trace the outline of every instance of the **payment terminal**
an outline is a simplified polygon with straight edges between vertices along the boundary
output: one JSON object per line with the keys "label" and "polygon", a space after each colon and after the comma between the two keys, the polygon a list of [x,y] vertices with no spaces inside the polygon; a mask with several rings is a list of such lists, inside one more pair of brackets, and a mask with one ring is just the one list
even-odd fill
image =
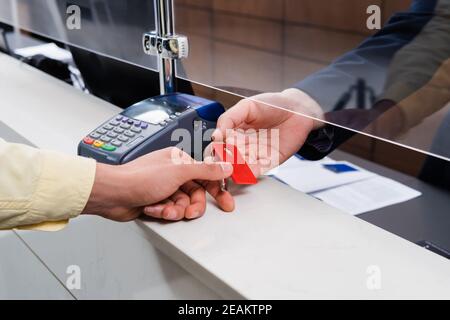
{"label": "payment terminal", "polygon": [[210,143],[212,132],[220,115],[225,111],[220,103],[191,95],[178,93],[173,93],[152,98],[142,101],[126,109],[122,113],[107,121],[89,134],[79,143],[78,154],[85,157],[93,158],[102,163],[111,164],[124,164],[151,152],[169,147],[182,145],[182,149],[196,159],[201,161],[204,148]]}

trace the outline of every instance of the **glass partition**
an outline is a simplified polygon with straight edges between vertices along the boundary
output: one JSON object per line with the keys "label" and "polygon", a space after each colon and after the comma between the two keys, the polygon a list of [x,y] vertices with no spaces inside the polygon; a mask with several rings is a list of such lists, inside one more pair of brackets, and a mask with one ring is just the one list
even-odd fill
{"label": "glass partition", "polygon": [[[445,133],[450,126],[450,45],[450,1],[390,0],[354,0],[338,1],[316,0],[176,0],[177,31],[190,37],[191,49],[190,58],[181,62],[188,79],[252,99],[272,107],[285,109],[420,151],[448,160],[450,156],[450,140]],[[298,101],[260,93],[280,92],[295,87],[307,95],[298,95]]]}
{"label": "glass partition", "polygon": [[[18,28],[70,45],[98,53],[103,55],[148,68],[157,71],[157,65],[156,58],[144,55],[142,47],[142,33],[155,29],[154,8],[153,0],[122,0],[118,1],[96,0],[47,0],[43,1],[25,0],[5,0],[0,2],[0,21],[11,24]],[[72,11],[69,7],[75,5],[79,9],[80,27],[69,28],[68,25],[78,12]]]}
{"label": "glass partition", "polygon": [[[178,76],[182,78],[253,100],[270,108],[285,109],[313,119],[317,128],[325,130],[328,123],[372,136],[446,160],[450,160],[450,139],[447,133],[450,126],[450,61],[450,0],[227,0],[174,0],[176,31],[189,37],[190,45],[190,57],[178,63]],[[153,70],[157,70],[157,59],[144,54],[142,48],[142,33],[155,29],[153,1],[145,0],[108,1],[104,0],[7,0],[0,3],[0,20],[17,27],[68,44]],[[73,4],[80,8],[81,28],[73,30],[67,27],[68,9]],[[281,93],[276,95],[261,93]]]}

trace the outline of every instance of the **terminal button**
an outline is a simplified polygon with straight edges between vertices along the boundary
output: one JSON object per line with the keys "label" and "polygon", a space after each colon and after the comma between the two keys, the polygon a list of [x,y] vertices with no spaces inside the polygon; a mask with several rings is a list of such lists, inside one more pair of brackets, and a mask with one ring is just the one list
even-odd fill
{"label": "terminal button", "polygon": [[93,144],[95,140],[89,137],[87,137],[83,139],[83,142],[86,144],[91,145]]}
{"label": "terminal button", "polygon": [[142,129],[147,129],[148,128],[148,124],[146,123],[142,123],[141,126]]}
{"label": "terminal button", "polygon": [[135,133],[130,131],[126,131],[124,134],[125,136],[130,137],[130,138],[135,136]]}
{"label": "terminal button", "polygon": [[97,140],[93,143],[93,146],[97,148],[101,148],[104,144],[104,142]]}
{"label": "terminal button", "polygon": [[131,130],[132,131],[136,133],[140,133],[143,131],[138,127],[135,127],[131,128]]}
{"label": "terminal button", "polygon": [[112,120],[109,124],[113,126],[116,126],[120,124],[118,121],[113,120],[113,122]]}
{"label": "terminal button", "polygon": [[114,129],[114,132],[121,134],[125,131],[125,129],[119,128],[118,127]]}
{"label": "terminal button", "polygon": [[118,134],[113,132],[109,132],[107,135],[108,137],[115,138],[119,135]]}
{"label": "terminal button", "polygon": [[119,140],[123,142],[128,142],[129,140],[129,138],[125,136],[122,135],[118,137],[118,141]]}
{"label": "terminal button", "polygon": [[116,150],[117,148],[114,146],[107,144],[105,146],[104,144],[101,148],[106,151],[112,152]]}
{"label": "terminal button", "polygon": [[120,127],[124,129],[130,129],[131,127],[131,125],[125,123],[120,126]]}
{"label": "terminal button", "polygon": [[94,139],[97,139],[101,137],[101,134],[97,133],[93,133],[89,135]]}
{"label": "terminal button", "polygon": [[112,145],[117,147],[121,147],[123,143],[122,142],[117,140],[113,140],[111,143]]}

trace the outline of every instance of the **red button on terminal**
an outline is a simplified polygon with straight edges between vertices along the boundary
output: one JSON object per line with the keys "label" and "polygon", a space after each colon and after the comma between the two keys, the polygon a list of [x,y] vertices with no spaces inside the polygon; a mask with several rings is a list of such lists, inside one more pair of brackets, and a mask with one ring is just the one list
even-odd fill
{"label": "red button on terminal", "polygon": [[89,137],[87,137],[83,139],[83,142],[86,144],[91,145],[93,144],[95,140]]}

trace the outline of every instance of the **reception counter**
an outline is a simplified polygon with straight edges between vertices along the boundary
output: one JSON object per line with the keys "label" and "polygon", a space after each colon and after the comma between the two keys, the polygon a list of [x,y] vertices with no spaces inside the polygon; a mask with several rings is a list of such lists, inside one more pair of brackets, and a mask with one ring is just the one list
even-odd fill
{"label": "reception counter", "polygon": [[[55,233],[17,232],[13,235],[46,270],[70,296],[76,299],[111,298],[194,299],[227,298],[240,299],[292,299],[335,298],[377,299],[398,298],[450,298],[450,263],[445,259],[360,219],[339,211],[311,197],[296,191],[271,178],[264,178],[255,187],[233,188],[236,199],[236,212],[227,215],[210,203],[205,216],[199,220],[167,223],[147,219],[121,224],[94,217],[81,217],[73,220],[65,230]],[[7,56],[0,54],[0,121],[13,133],[9,140],[74,154],[81,138],[102,122],[120,111],[117,107],[73,88]],[[82,283],[81,289],[71,290],[66,286],[67,268],[72,265],[80,266]],[[13,259],[5,263],[12,266],[16,263]],[[372,285],[375,276],[377,285]]]}

